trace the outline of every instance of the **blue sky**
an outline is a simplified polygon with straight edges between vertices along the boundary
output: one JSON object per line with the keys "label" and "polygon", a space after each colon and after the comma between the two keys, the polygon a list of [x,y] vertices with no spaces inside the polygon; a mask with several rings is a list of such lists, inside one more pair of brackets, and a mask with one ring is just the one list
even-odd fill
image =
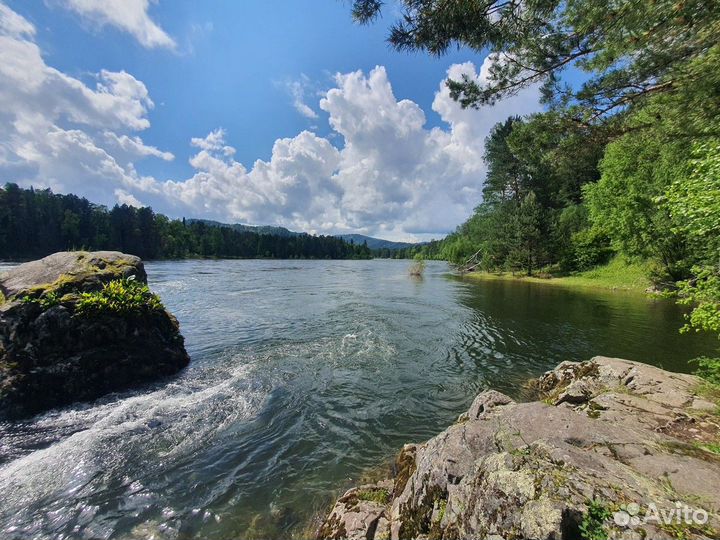
{"label": "blue sky", "polygon": [[537,89],[531,89],[490,111],[461,111],[441,87],[449,71],[481,77],[484,56],[458,49],[441,58],[395,52],[384,41],[394,8],[371,27],[353,24],[347,3],[333,0],[194,1],[178,0],[25,0],[0,2],[3,25],[0,54],[11,66],[0,72],[0,89],[9,88],[0,119],[12,128],[1,143],[0,168],[5,179],[84,195],[103,204],[146,204],[173,216],[191,216],[255,223],[272,223],[318,233],[360,232],[396,239],[426,239],[443,235],[461,222],[478,202],[483,176],[482,141],[493,124],[510,114],[537,111]]}

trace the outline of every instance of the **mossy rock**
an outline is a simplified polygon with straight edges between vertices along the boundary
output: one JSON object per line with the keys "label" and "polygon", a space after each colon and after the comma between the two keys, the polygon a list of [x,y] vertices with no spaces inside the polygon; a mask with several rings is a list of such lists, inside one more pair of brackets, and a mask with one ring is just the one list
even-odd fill
{"label": "mossy rock", "polygon": [[396,458],[394,468],[394,478],[393,497],[398,497],[404,490],[409,479],[415,471],[416,467],[415,458],[417,446],[410,444],[412,445],[405,445]]}
{"label": "mossy rock", "polygon": [[189,361],[177,320],[165,310],[159,298],[147,289],[147,278],[142,261],[135,256],[114,252],[62,252],[12,269],[0,277],[0,291],[10,300],[0,307],[0,418],[22,417],[76,401],[92,400],[105,394],[156,380],[176,373],[187,365]]}
{"label": "mossy rock", "polygon": [[374,487],[370,488],[359,489],[355,494],[356,498],[363,501],[373,502],[384,505],[390,501],[390,494],[385,488]]}
{"label": "mossy rock", "polygon": [[77,252],[58,252],[42,259],[22,264],[0,275],[0,292],[6,300],[11,301],[24,297],[39,298],[50,293],[61,295],[73,292],[83,292],[101,289],[103,284],[113,280],[133,277],[140,282],[147,283],[147,276],[141,259],[135,256],[122,253],[109,251],[91,252],[81,251]]}

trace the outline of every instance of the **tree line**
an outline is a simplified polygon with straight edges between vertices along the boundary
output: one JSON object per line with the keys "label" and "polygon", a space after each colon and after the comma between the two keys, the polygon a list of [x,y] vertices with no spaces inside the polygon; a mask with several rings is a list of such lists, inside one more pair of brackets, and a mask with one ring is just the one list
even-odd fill
{"label": "tree line", "polygon": [[50,190],[24,189],[13,183],[8,183],[0,191],[0,258],[11,259],[39,258],[58,251],[79,249],[96,250],[116,250],[136,255],[146,259],[175,259],[196,257],[241,258],[369,259],[370,251],[366,245],[356,245],[331,236],[316,236],[305,234],[286,236],[235,230],[230,227],[209,224],[199,221],[178,220],[156,213],[149,207],[136,208],[128,205],[116,205],[110,209],[74,195],[55,194]]}
{"label": "tree line", "polygon": [[[404,255],[422,254],[459,263],[479,250],[483,269],[532,273],[542,268],[571,272],[599,265],[618,255],[654,263],[654,278],[668,284],[697,277],[700,266],[717,267],[720,257],[720,199],[718,172],[720,122],[720,4],[700,0],[608,3],[604,0],[522,2],[514,0],[442,3],[431,0],[402,0],[405,11],[391,29],[388,41],[399,50],[424,51],[438,56],[456,45],[491,55],[484,79],[447,80],[450,93],[463,107],[481,108],[531,85],[540,86],[544,112],[523,117],[512,116],[494,126],[484,145],[487,176],[477,180],[483,183],[483,197],[471,217],[445,240],[411,248]],[[383,9],[382,1],[354,0],[352,15],[363,24],[374,21]],[[570,67],[584,74],[576,85],[567,84],[561,74]]]}

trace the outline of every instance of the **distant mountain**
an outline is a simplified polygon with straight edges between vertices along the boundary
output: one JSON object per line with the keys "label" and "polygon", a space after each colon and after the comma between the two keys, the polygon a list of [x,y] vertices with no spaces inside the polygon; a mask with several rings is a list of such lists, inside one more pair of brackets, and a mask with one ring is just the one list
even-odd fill
{"label": "distant mountain", "polygon": [[367,236],[359,234],[345,234],[336,236],[348,242],[352,241],[356,244],[361,244],[366,241],[368,246],[371,250],[383,249],[398,250],[414,246],[416,244],[405,242],[398,242],[382,239]]}
{"label": "distant mountain", "polygon": [[[259,234],[276,235],[286,237],[295,236],[303,233],[292,231],[286,228],[278,226],[255,226],[242,224],[238,223],[234,224],[228,224],[212,220],[202,219],[188,219],[189,222],[202,222],[209,226],[226,227],[241,231],[253,232]],[[405,242],[398,242],[357,234],[343,234],[334,236],[342,239],[347,242],[353,241],[356,245],[362,245],[365,241],[371,250],[383,249],[396,250],[407,248],[417,244]]]}
{"label": "distant mountain", "polygon": [[294,232],[279,226],[255,226],[242,224],[238,223],[234,224],[228,224],[212,220],[202,219],[188,219],[187,222],[199,222],[204,223],[209,226],[225,227],[244,232],[251,232],[259,234],[272,235],[287,237],[296,236],[303,233]]}

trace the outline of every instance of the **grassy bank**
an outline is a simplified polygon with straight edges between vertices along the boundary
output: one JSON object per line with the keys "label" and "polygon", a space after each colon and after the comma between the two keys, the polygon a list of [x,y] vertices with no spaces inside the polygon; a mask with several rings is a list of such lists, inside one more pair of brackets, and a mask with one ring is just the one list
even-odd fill
{"label": "grassy bank", "polygon": [[479,272],[472,272],[464,275],[470,279],[483,280],[512,280],[573,288],[601,289],[610,290],[620,290],[636,292],[642,292],[652,285],[649,276],[650,267],[647,263],[628,262],[622,258],[617,257],[605,265],[590,270],[569,275],[548,274],[544,273],[536,276],[528,276],[506,272],[501,273]]}

